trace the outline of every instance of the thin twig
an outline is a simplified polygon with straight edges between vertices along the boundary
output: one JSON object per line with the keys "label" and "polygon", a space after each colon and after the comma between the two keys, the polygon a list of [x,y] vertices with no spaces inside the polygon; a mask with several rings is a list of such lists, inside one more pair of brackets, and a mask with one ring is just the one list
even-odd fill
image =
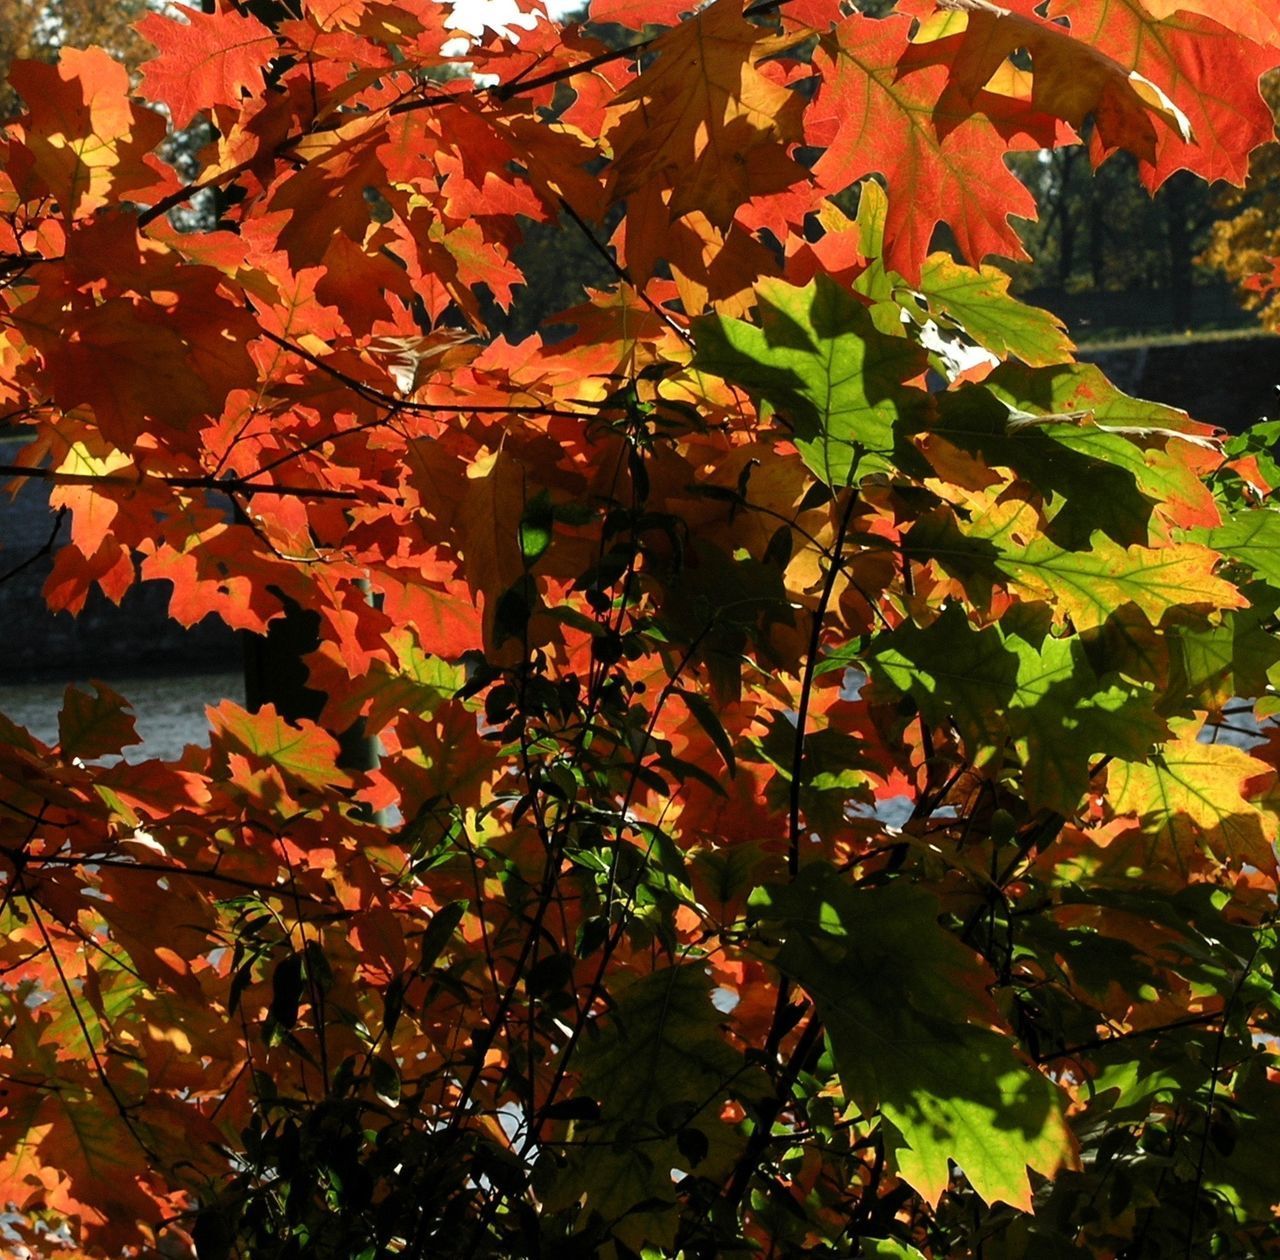
{"label": "thin twig", "polygon": [[[150,482],[176,489],[206,489],[227,494],[267,494],[283,497],[346,500],[362,499],[360,492],[317,487],[255,483],[252,478],[262,474],[257,472],[248,477],[176,476],[105,474],[98,475],[61,472],[50,468],[0,464],[0,475],[52,482],[56,485],[95,487],[104,486],[138,489]],[[56,527],[49,543],[28,564],[51,547],[57,533]],[[0,576],[0,582],[13,574]]]}
{"label": "thin twig", "polygon": [[562,209],[571,219],[597,254],[603,259],[618,279],[628,285],[660,320],[665,324],[687,345],[692,345],[692,338],[688,330],[675,321],[671,314],[659,305],[632,277],[627,267],[621,264],[605,244],[598,239],[592,229],[564,197],[560,196],[558,200]]}
{"label": "thin twig", "polygon": [[1223,1015],[1224,1011],[1215,1011],[1181,1018],[1164,1024],[1148,1027],[1131,1029],[1127,1031],[1094,1038],[1060,1050],[1034,1056],[1036,1064],[1045,1064],[1055,1060],[1072,1058],[1079,1054],[1106,1048],[1112,1044],[1132,1039],[1147,1037],[1154,1038],[1181,1028],[1198,1026],[1212,1023]]}
{"label": "thin twig", "polygon": [[58,508],[50,534],[44,544],[25,559],[0,575],[0,585],[8,581],[38,562],[42,558],[51,554],[65,519],[67,510],[65,506]]}
{"label": "thin twig", "polygon": [[[792,753],[792,773],[789,796],[788,833],[788,874],[793,879],[798,875],[800,862],[800,823],[803,768],[807,722],[825,618],[833,595],[837,578],[842,571],[841,558],[845,540],[859,497],[857,489],[850,486],[832,549],[834,561],[829,565],[817,606],[814,613],[796,717],[796,730]],[[854,467],[859,462],[855,454]]]}
{"label": "thin twig", "polygon": [[1248,958],[1245,962],[1221,1013],[1221,1020],[1216,1037],[1207,1104],[1205,1108],[1204,1125],[1197,1157],[1196,1172],[1186,1239],[1186,1258],[1192,1260],[1200,1196],[1205,1173],[1206,1160],[1228,1023],[1234,1007],[1242,989],[1252,970],[1262,944],[1262,938],[1259,934]]}
{"label": "thin twig", "polygon": [[[285,897],[291,892],[287,885],[267,885],[233,876],[211,869],[172,866],[161,863],[97,856],[71,857],[59,855],[38,855],[27,858],[27,864],[31,866],[54,865],[76,867],[88,866],[156,874],[176,879],[196,878],[218,883],[262,896]],[[313,904],[335,913],[331,905],[308,894],[308,900]]]}
{"label": "thin twig", "polygon": [[52,964],[82,1035],[99,1081],[108,1094],[131,1137],[154,1169],[160,1165],[160,1158],[138,1131],[133,1119],[105,1070],[89,1029],[36,903],[26,887],[20,872],[15,881],[31,912],[35,923],[48,950]]}
{"label": "thin twig", "polygon": [[447,404],[423,403],[397,397],[354,377],[297,344],[263,327],[259,334],[282,348],[296,355],[341,383],[361,397],[377,405],[391,407],[397,412],[417,414],[447,414],[506,415],[514,412],[554,418],[564,418],[588,421],[598,418],[594,411],[559,408],[536,403],[525,405],[513,401],[508,404]]}

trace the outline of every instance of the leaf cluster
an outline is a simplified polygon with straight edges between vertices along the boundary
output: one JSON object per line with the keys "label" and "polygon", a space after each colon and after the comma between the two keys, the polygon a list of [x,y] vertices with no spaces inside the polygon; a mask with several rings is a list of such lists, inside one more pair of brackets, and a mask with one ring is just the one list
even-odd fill
{"label": "leaf cluster", "polygon": [[[137,581],[169,584],[171,617],[261,633],[301,609],[320,629],[305,662],[318,713],[211,707],[206,740],[169,763],[137,756],[129,702],[106,685],[68,689],[53,744],[0,717],[0,1195],[32,1250],[229,1257],[891,1255],[1263,1255],[1275,1250],[1277,704],[1280,529],[1270,427],[1228,443],[1181,412],[1130,398],[1084,364],[1054,317],[1019,304],[986,256],[1022,250],[1010,218],[1032,209],[1006,158],[1087,139],[1091,164],[1128,151],[1153,189],[1179,170],[1237,182],[1273,124],[1257,82],[1280,58],[1280,33],[1254,3],[908,0],[851,13],[823,0],[768,4],[595,1],[611,40],[528,13],[462,38],[436,3],[319,0],[289,17],[233,7],[147,16],[140,84],[100,48],[14,67],[26,113],[0,135],[0,403],[21,436],[5,476],[46,482],[71,527],[44,588],[50,607],[77,613],[94,585],[116,600]],[[605,277],[546,328],[498,335],[485,319],[520,303],[523,224],[576,232]],[[192,179],[160,160],[170,130],[205,123],[211,138]],[[348,755],[354,730],[379,740],[376,766]],[[168,215],[216,193],[210,221]]]}

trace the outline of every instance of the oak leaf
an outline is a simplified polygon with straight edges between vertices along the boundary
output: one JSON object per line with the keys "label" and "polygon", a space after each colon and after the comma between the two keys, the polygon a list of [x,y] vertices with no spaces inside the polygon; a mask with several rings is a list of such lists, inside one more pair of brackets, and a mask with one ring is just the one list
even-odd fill
{"label": "oak leaf", "polygon": [[[1275,66],[1275,49],[1240,37],[1217,20],[1220,10],[1216,5],[1208,17],[1179,4],[1174,13],[1159,17],[1144,0],[1053,0],[1048,11],[1049,19],[1068,18],[1072,35],[1152,83],[1157,83],[1187,119],[1191,135],[1186,140],[1169,130],[1162,134],[1155,163],[1141,167],[1143,182],[1154,190],[1178,170],[1188,169],[1211,181],[1221,179],[1242,185],[1248,170],[1248,154],[1274,137],[1274,119],[1259,89],[1260,76]],[[1012,0],[1012,7],[1031,13],[1035,0]],[[1169,13],[1161,3],[1160,15]]]}
{"label": "oak leaf", "polygon": [[1138,817],[1151,854],[1185,871],[1201,845],[1230,866],[1249,864],[1267,871],[1274,871],[1277,818],[1271,809],[1255,801],[1275,773],[1272,766],[1226,744],[1207,744],[1193,738],[1179,738],[1164,745],[1147,763],[1119,762],[1108,769],[1108,799],[1116,814]]}
{"label": "oak leaf", "polygon": [[1025,102],[986,91],[978,92],[971,103],[948,111],[941,103],[949,77],[944,65],[909,68],[909,19],[903,15],[877,20],[855,14],[822,38],[815,59],[822,83],[806,117],[806,142],[826,149],[812,171],[823,193],[834,194],[874,172],[884,176],[889,194],[884,253],[885,264],[911,282],[917,278],[937,224],[948,223],[965,258],[975,265],[990,253],[1019,258],[1026,256],[1009,216],[1035,217],[1035,201],[1005,165],[1005,154],[1055,145],[1059,123]]}
{"label": "oak leaf", "polygon": [[1069,363],[1074,348],[1060,320],[1050,312],[1019,301],[1009,293],[1010,277],[997,267],[987,265],[976,269],[957,263],[949,254],[938,252],[926,258],[916,290],[926,299],[928,314],[941,319],[943,326],[967,337],[1002,360],[1012,356],[1033,367]]}
{"label": "oak leaf", "polygon": [[146,160],[164,137],[163,120],[129,100],[128,72],[101,48],[63,50],[56,66],[30,61],[15,63],[9,77],[28,105],[25,141],[36,171],[56,199],[66,219],[89,214],[126,194],[156,184],[159,171]]}
{"label": "oak leaf", "polygon": [[111,688],[100,682],[93,682],[94,695],[69,684],[65,691],[63,705],[58,717],[60,749],[64,757],[90,760],[106,755],[118,755],[125,746],[141,742],[127,701]]}
{"label": "oak leaf", "polygon": [[[665,1239],[670,1246],[678,1222],[671,1168],[685,1168],[702,1175],[724,1175],[742,1144],[718,1117],[729,1096],[761,1092],[761,1073],[746,1071],[740,1054],[717,1027],[720,1017],[712,1001],[712,982],[704,967],[689,964],[657,970],[623,988],[608,1028],[582,1054],[581,1094],[600,1102],[599,1120],[575,1125],[574,1136],[596,1144],[573,1160],[564,1173],[564,1192],[575,1197],[586,1187],[594,1210],[609,1218],[630,1218],[621,1236],[636,1240]],[[698,1159],[692,1160],[684,1151],[692,1150],[691,1135],[697,1142]]]}
{"label": "oak leaf", "polygon": [[1120,546],[1101,533],[1094,534],[1087,549],[1067,550],[1043,534],[1036,511],[1025,501],[1009,500],[982,505],[967,524],[957,529],[934,517],[922,521],[912,530],[907,542],[911,551],[920,548],[963,577],[1006,581],[1024,598],[1047,602],[1080,632],[1098,627],[1125,604],[1134,604],[1156,626],[1173,610],[1187,608],[1240,608],[1248,602],[1231,584],[1213,575],[1218,556],[1208,548],[1189,542],[1158,547]]}
{"label": "oak leaf", "polygon": [[252,714],[228,700],[206,711],[213,733],[214,747],[227,752],[237,752],[247,756],[253,761],[273,765],[294,781],[314,789],[351,785],[351,775],[337,767],[339,748],[337,741],[313,722],[304,719],[292,724],[281,717],[270,703]]}
{"label": "oak leaf", "polygon": [[1054,638],[1042,626],[1017,627],[1018,618],[1009,615],[1013,630],[1000,625],[975,630],[954,604],[923,630],[907,624],[880,638],[867,659],[872,675],[911,696],[926,719],[939,727],[951,719],[957,724],[970,758],[980,764],[1002,755],[1006,739],[1014,742],[1021,760],[1028,803],[1072,816],[1088,786],[1088,771],[1094,758],[1102,754],[1141,758],[1168,730],[1154,709],[1155,693],[1120,684],[1118,678],[1099,679],[1078,638]]}
{"label": "oak leaf", "polygon": [[823,864],[813,863],[789,886],[766,886],[751,896],[752,910],[783,937],[775,965],[809,992],[823,1021],[846,1094],[865,1114],[878,1108],[883,1117],[887,1146],[902,1177],[932,1202],[950,1185],[950,1160],[955,1160],[982,1199],[1026,1207],[1032,1201],[1027,1168],[1049,1175],[1076,1159],[1058,1087],[1018,1057],[1006,1032],[996,1031],[997,1018],[964,946],[938,924],[938,906],[928,895],[904,885],[859,891]]}
{"label": "oak leaf", "polygon": [[1280,591],[1280,514],[1266,506],[1251,510],[1240,511],[1216,527],[1196,530],[1191,533],[1192,538],[1254,571],[1258,578]]}
{"label": "oak leaf", "polygon": [[605,134],[615,157],[609,184],[613,197],[622,199],[652,184],[671,190],[666,209],[672,222],[689,211],[701,211],[716,228],[727,229],[738,207],[753,197],[779,191],[804,178],[804,171],[787,153],[787,145],[800,140],[803,99],[760,63],[787,47],[787,42],[744,20],[738,0],[718,0],[663,36],[653,45],[657,60],[614,100],[615,120]]}
{"label": "oak leaf", "polygon": [[1021,49],[1031,54],[1033,65],[1031,105],[1069,123],[1079,131],[1090,117],[1096,126],[1097,148],[1100,157],[1122,147],[1146,163],[1155,162],[1159,133],[1155,119],[1186,141],[1192,140],[1190,125],[1159,87],[1062,27],[1033,13],[1019,14],[984,0],[945,0],[941,11],[921,25],[904,65],[943,63],[950,79],[939,108],[946,112],[953,96],[963,107],[970,107],[1011,55]]}
{"label": "oak leaf", "polygon": [[182,9],[183,20],[154,13],[146,15],[136,29],[156,46],[160,54],[142,65],[142,89],[149,98],[167,105],[175,129],[187,128],[199,113],[213,106],[240,106],[243,93],[253,94],[262,84],[262,73],[278,49],[275,35],[254,16],[226,7],[212,14],[196,9]]}
{"label": "oak leaf", "polygon": [[886,335],[876,327],[865,305],[822,275],[811,284],[800,289],[780,281],[765,281],[756,286],[761,326],[716,316],[705,319],[697,326],[697,365],[767,400],[792,427],[795,441],[808,467],[829,486],[838,487],[867,474],[892,468],[906,456],[905,432],[927,406],[927,395],[905,383],[923,372],[924,353],[905,338]]}
{"label": "oak leaf", "polygon": [[1269,0],[1141,0],[1142,6],[1152,17],[1162,20],[1170,18],[1180,11],[1204,16],[1257,43],[1280,45],[1280,15]]}

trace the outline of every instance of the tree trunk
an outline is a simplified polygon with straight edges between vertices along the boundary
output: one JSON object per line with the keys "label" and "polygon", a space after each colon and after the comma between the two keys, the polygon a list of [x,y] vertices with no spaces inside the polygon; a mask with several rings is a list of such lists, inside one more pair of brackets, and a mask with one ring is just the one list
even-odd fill
{"label": "tree trunk", "polygon": [[1065,291],[1074,272],[1076,247],[1077,225],[1070,205],[1072,177],[1074,166],[1072,155],[1075,150],[1063,149],[1057,156],[1059,175],[1057,202],[1055,210],[1058,220],[1059,243],[1058,286]]}
{"label": "tree trunk", "polygon": [[1167,278],[1170,318],[1174,329],[1181,331],[1191,327],[1193,316],[1193,267],[1191,234],[1188,221],[1187,182],[1183,173],[1178,173],[1164,187],[1167,252]]}

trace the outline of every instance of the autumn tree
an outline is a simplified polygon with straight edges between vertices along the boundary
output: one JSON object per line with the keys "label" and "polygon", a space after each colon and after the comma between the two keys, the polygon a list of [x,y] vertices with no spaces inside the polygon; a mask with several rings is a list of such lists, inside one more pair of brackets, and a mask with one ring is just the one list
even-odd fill
{"label": "autumn tree", "polygon": [[[1226,189],[1219,197],[1220,213],[1204,256],[1204,261],[1220,270],[1237,285],[1246,304],[1258,310],[1265,325],[1274,331],[1280,312],[1272,279],[1275,258],[1280,257],[1280,233],[1276,211],[1280,206],[1280,144],[1273,142],[1254,152],[1248,179],[1243,187]],[[1280,76],[1270,75],[1264,80],[1263,90],[1274,111],[1280,108]]]}
{"label": "autumn tree", "polygon": [[[1180,411],[1123,396],[984,259],[1022,252],[1011,218],[1034,209],[1008,158],[1086,143],[1090,165],[1127,151],[1151,190],[1181,173],[1238,183],[1274,127],[1258,79],[1280,62],[1280,30],[1260,0],[903,0],[852,13],[831,0],[593,1],[591,17],[632,33],[610,44],[538,13],[460,44],[448,9],[425,0],[316,0],[280,21],[234,6],[146,16],[140,83],[100,47],[13,66],[25,110],[0,138],[0,396],[25,435],[5,478],[46,481],[72,523],[44,591],[51,608],[77,611],[94,585],[116,600],[136,582],[168,583],[172,617],[263,633],[293,604],[320,624],[307,682],[322,699],[313,721],[225,702],[208,710],[208,739],[173,762],[120,757],[137,739],[128,701],[104,684],[67,688],[53,745],[0,717],[1,1185],[21,1244],[37,1255],[250,1257],[1249,1256],[1275,1252],[1280,1200],[1276,883],[1280,534],[1266,434],[1228,442]],[[574,231],[607,277],[538,331],[496,335],[485,316],[520,304],[522,223]],[[158,159],[167,133],[205,119],[213,137],[192,180]],[[358,722],[382,744],[377,767],[351,766],[337,739]],[[168,216],[213,189],[219,213],[181,232]]]}

